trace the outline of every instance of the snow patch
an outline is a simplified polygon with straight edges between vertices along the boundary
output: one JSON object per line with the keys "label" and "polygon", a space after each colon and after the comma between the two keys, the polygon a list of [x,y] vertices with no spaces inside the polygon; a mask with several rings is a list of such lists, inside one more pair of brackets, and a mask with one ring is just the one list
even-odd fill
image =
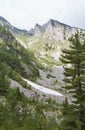
{"label": "snow patch", "polygon": [[27,84],[32,85],[30,86],[46,94],[48,94],[58,96],[64,96],[62,94],[58,92],[44,87],[34,83],[28,80],[23,78],[23,80],[27,82]]}

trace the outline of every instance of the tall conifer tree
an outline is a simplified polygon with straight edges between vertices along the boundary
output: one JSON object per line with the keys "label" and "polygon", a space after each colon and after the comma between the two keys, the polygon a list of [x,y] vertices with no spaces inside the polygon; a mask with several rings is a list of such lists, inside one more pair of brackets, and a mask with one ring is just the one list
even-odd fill
{"label": "tall conifer tree", "polygon": [[[65,125],[69,125],[69,127],[67,126],[65,126],[66,129],[65,130],[85,130],[85,44],[84,37],[82,37],[81,33],[77,32],[74,37],[73,35],[69,40],[70,40],[70,44],[69,49],[64,49],[62,50],[63,54],[62,53],[60,60],[61,58],[61,60],[64,64],[64,80],[65,84],[64,89],[70,94],[71,94],[73,100],[72,101],[71,105],[68,106],[72,109],[66,110],[69,111],[66,116],[64,115],[65,116],[64,120],[63,121],[63,128],[60,129],[64,130],[64,126]],[[69,117],[68,120],[65,119],[67,116]],[[72,126],[70,127],[71,124],[74,124],[72,128]],[[67,121],[66,123],[64,122]],[[72,117],[73,115],[73,119]]]}

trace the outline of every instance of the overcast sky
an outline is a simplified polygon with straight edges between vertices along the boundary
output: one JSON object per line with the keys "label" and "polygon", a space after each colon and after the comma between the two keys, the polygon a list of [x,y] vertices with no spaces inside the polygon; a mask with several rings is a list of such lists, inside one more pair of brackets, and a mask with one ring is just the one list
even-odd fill
{"label": "overcast sky", "polygon": [[8,20],[11,24],[19,28],[29,29],[33,27],[36,23],[43,24],[49,20],[50,18],[53,19],[54,19],[69,25],[78,27],[83,28],[85,29],[85,0],[0,0],[0,16],[2,16]]}

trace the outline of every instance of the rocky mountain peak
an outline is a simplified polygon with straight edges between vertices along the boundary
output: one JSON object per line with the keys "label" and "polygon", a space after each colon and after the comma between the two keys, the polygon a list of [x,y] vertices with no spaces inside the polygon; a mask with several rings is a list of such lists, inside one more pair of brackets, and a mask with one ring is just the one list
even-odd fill
{"label": "rocky mountain peak", "polygon": [[50,20],[46,23],[51,25],[53,26],[57,25],[55,24],[58,23],[58,22],[52,19],[48,19]]}
{"label": "rocky mountain peak", "polygon": [[37,23],[36,22],[35,28],[38,28],[36,27],[40,28],[42,26],[40,25]]}
{"label": "rocky mountain peak", "polygon": [[51,43],[55,42],[55,41],[63,43],[62,42],[68,41],[68,38],[72,36],[71,35],[76,33],[78,28],[74,28],[68,25],[62,23],[58,21],[53,19],[48,19],[50,20],[46,23],[42,25],[36,24],[33,30],[32,28],[29,32],[34,36],[40,38],[38,37],[42,37],[42,41],[43,40],[48,43],[50,42]]}
{"label": "rocky mountain peak", "polygon": [[34,35],[36,36],[40,35],[41,31],[41,25],[37,24],[36,24],[34,28]]}

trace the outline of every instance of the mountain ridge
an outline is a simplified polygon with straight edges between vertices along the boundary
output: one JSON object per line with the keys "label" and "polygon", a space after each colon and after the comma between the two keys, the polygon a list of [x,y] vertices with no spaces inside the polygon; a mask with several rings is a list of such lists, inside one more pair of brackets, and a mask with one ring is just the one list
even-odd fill
{"label": "mountain ridge", "polygon": [[11,31],[18,34],[19,33],[21,33],[27,35],[29,34],[27,30],[23,29],[20,29],[14,26],[4,18],[5,17],[0,16],[0,22],[2,26],[5,26]]}
{"label": "mountain ridge", "polygon": [[67,42],[70,37],[76,33],[77,33],[77,31],[81,32],[85,34],[85,30],[83,29],[78,28],[76,27],[72,27],[69,25],[67,25],[56,20],[50,19],[48,19],[50,20],[46,23],[42,25],[36,24],[35,27],[28,31],[32,34],[32,36],[40,38],[38,37],[42,37],[42,40],[47,43],[54,43],[55,41],[63,43]]}
{"label": "mountain ridge", "polygon": [[[53,50],[57,51],[56,50],[55,48],[57,48],[59,44],[59,46],[65,45],[66,47],[69,42],[69,38],[73,35],[79,31],[80,32],[83,34],[85,34],[85,30],[83,29],[78,28],[74,27],[72,27],[70,26],[53,19],[49,19],[49,21],[42,25],[40,25],[37,23],[36,22],[35,27],[28,31],[26,30],[21,30],[17,28],[12,25],[4,18],[0,16],[0,23],[4,25],[7,29],[11,30],[12,33],[21,44],[22,45],[26,48],[30,48],[30,46],[33,51],[36,51],[41,53],[40,51],[44,50],[46,51],[50,48],[52,51],[52,48],[54,48]],[[62,48],[61,46],[60,48]]]}
{"label": "mountain ridge", "polygon": [[[59,24],[65,27],[73,28],[83,30],[81,31],[85,31],[85,29],[84,29],[77,27],[71,26],[67,24],[61,22],[57,20],[51,19],[49,19],[46,23],[41,25],[37,23],[35,24],[34,28],[31,28],[31,29],[27,31],[26,29],[20,29],[14,26],[9,22],[8,23],[8,19],[7,21],[4,17],[0,16],[0,23],[2,23],[7,27],[10,29],[11,27],[13,31],[14,30],[17,32],[22,32],[30,34],[33,34],[34,33],[30,31],[33,30],[31,31],[35,31],[35,30],[37,27],[42,30],[44,30],[40,28],[44,28],[50,24],[53,26],[57,26],[56,25],[58,26]],[[30,33],[30,32],[31,32],[32,33]]]}

